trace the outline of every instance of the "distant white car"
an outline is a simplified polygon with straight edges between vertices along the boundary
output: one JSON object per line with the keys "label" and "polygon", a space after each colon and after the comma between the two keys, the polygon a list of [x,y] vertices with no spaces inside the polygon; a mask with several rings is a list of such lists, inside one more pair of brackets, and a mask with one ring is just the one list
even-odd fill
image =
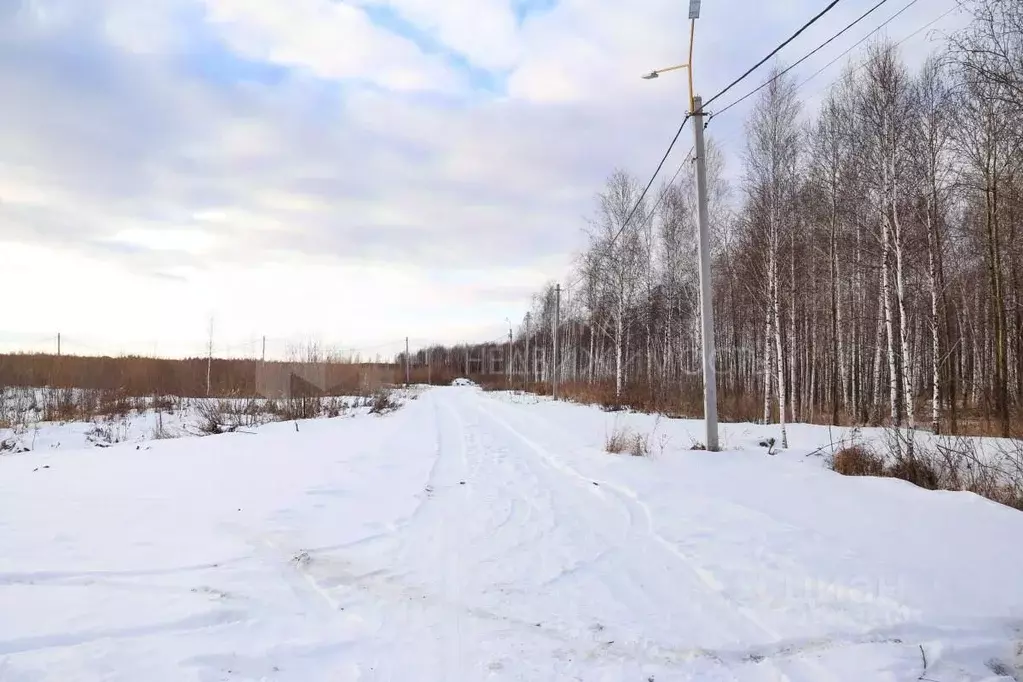
{"label": "distant white car", "polygon": [[452,386],[474,387],[478,385],[471,380],[467,378],[457,378],[452,382]]}

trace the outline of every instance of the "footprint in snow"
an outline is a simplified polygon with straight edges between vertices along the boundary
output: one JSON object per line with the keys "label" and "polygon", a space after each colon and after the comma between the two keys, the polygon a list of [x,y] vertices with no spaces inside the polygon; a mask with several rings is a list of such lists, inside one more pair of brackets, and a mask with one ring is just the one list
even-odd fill
{"label": "footprint in snow", "polygon": [[224,600],[230,598],[230,594],[226,592],[207,586],[199,586],[191,589],[190,592],[198,594],[205,594],[212,600]]}

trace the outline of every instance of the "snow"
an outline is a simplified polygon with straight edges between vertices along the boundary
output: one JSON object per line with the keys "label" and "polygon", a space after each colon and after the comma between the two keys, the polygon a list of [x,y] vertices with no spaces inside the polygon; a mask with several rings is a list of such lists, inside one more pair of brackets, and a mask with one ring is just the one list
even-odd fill
{"label": "snow", "polygon": [[[0,394],[0,406],[9,408],[0,412],[8,416],[1,423],[15,421],[14,425],[0,428],[0,453],[63,449],[68,450],[108,446],[120,443],[132,443],[138,446],[152,440],[204,435],[200,425],[203,420],[201,406],[208,399],[192,398],[168,400],[169,407],[138,409],[131,409],[120,415],[98,415],[88,421],[45,421],[41,407],[51,389],[8,389]],[[233,426],[226,427],[250,429],[278,419],[266,411],[266,401],[259,399],[209,399],[212,404],[226,406],[228,413],[223,418]],[[371,399],[357,396],[332,396],[322,399],[324,405],[348,416],[354,416],[365,412]],[[403,401],[417,394],[422,388],[414,386],[394,392],[395,400]],[[252,412],[250,402],[255,403],[260,410]],[[139,401],[149,406],[152,400],[144,398]]]}
{"label": "snow", "polygon": [[[939,682],[1013,680],[1023,676],[1022,514],[968,493],[929,493],[901,481],[841,477],[805,454],[831,441],[827,428],[791,426],[792,449],[771,457],[756,442],[776,434],[769,426],[723,425],[724,453],[689,451],[701,424],[600,410],[524,396],[450,387],[424,391],[389,415],[268,424],[245,433],[114,445],[105,449],[45,449],[0,458],[0,677],[4,682],[277,680],[282,681],[636,680],[849,681],[931,679]],[[649,458],[603,453],[605,435],[625,426],[650,437]]]}

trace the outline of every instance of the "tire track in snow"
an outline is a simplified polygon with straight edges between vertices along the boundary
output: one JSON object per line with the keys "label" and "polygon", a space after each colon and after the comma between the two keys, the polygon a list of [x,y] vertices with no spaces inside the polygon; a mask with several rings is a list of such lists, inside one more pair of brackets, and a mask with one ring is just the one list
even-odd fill
{"label": "tire track in snow", "polygon": [[221,610],[208,613],[195,614],[167,622],[127,627],[99,629],[43,635],[10,640],[0,641],[0,656],[6,656],[34,652],[45,649],[76,647],[104,640],[120,640],[162,635],[185,633],[217,628],[245,622],[247,617],[243,612],[231,610]]}
{"label": "tire track in snow", "polygon": [[[757,556],[754,563],[761,565],[768,563],[775,567],[773,573],[787,578],[795,573],[805,576],[805,588],[819,595],[827,595],[838,601],[857,607],[868,605],[880,610],[873,618],[891,623],[906,622],[914,612],[910,607],[889,597],[876,594],[847,584],[826,579],[809,570],[804,564],[795,561],[786,555],[778,554],[762,544],[756,547]],[[724,507],[730,512],[746,517],[754,524],[759,520],[773,527],[800,534],[806,542],[825,544],[829,541],[813,530],[780,521],[760,510],[751,508],[720,496],[715,496],[706,500],[717,507]],[[688,556],[679,545],[665,537],[656,530],[656,520],[652,511],[631,488],[614,482],[604,481],[605,485],[616,488],[617,492],[633,499],[642,506],[653,533],[661,544],[670,551]],[[526,409],[517,409],[514,414],[525,418],[544,432],[553,433],[560,442],[571,442],[570,449],[575,450],[581,449],[558,425],[531,413]],[[690,561],[706,582],[726,590],[725,582],[713,573]],[[849,611],[831,611],[832,616],[843,616],[844,620],[835,626],[857,628],[862,627],[862,622],[854,619]],[[585,480],[589,479],[560,460],[557,464]],[[490,400],[490,404],[505,405],[496,400]]]}
{"label": "tire track in snow", "polygon": [[[609,490],[626,510],[631,528],[639,527],[652,543],[680,563],[697,581],[704,594],[711,596],[750,627],[754,636],[772,642],[782,641],[781,635],[759,618],[756,612],[733,599],[728,593],[724,584],[714,573],[701,567],[688,555],[657,531],[654,516],[651,509],[631,488],[605,479],[589,477],[555,457],[550,451],[509,422],[489,409],[483,400],[476,400],[475,407],[522,442],[539,457],[544,465],[570,479],[576,485],[602,498],[601,489]],[[835,679],[833,675],[811,660],[799,661],[812,671],[806,679],[816,682]],[[774,680],[794,682],[772,659],[765,657],[759,663],[774,670]],[[707,649],[693,649],[686,654],[717,659],[717,654],[709,653]],[[642,524],[634,523],[637,517],[642,517]],[[532,422],[540,421],[529,415]],[[802,674],[795,679],[804,679]]]}
{"label": "tire track in snow", "polygon": [[[652,516],[631,490],[626,492],[616,483],[592,479],[556,459],[546,448],[476,401],[474,406],[504,431],[511,434],[536,456],[538,463],[579,489],[588,491],[589,495],[602,500],[604,505],[620,508],[628,519],[628,528],[621,547],[612,548],[611,552],[622,552],[623,561],[610,568],[623,578],[617,589],[631,590],[630,604],[649,603],[648,613],[663,612],[663,598],[678,599],[667,592],[654,593],[635,587],[650,584],[667,584],[664,570],[658,570],[656,561],[637,565],[632,557],[646,552],[644,546],[655,547],[683,567],[691,578],[692,596],[703,595],[694,602],[687,602],[684,613],[693,616],[714,615],[706,620],[706,631],[716,631],[719,639],[737,641],[735,634],[747,630],[746,637],[776,641],[778,637],[719,588],[719,583],[708,581],[682,553],[668,550],[667,541],[653,530]],[[620,636],[598,648],[607,648],[607,655],[627,649],[629,658],[638,659],[638,651],[663,648],[646,641],[626,642]],[[707,649],[684,649],[683,658],[701,657],[715,659],[714,655],[699,654]],[[776,669],[774,680],[790,680],[781,670]],[[772,662],[764,662],[770,668],[776,668]],[[707,599],[719,605],[714,607]],[[818,676],[818,681],[828,677]],[[598,649],[591,649],[592,656]]]}
{"label": "tire track in snow", "polygon": [[625,508],[634,507],[639,509],[644,521],[643,526],[644,532],[661,548],[682,562],[691,573],[696,577],[709,593],[714,594],[751,623],[764,635],[774,640],[778,639],[779,635],[759,619],[751,610],[736,603],[725,593],[723,584],[713,573],[696,565],[694,561],[657,531],[652,512],[633,490],[620,484],[604,479],[595,479],[585,475],[554,457],[548,450],[534,441],[501,417],[488,410],[481,404],[478,408],[527,445],[551,468],[574,480],[577,485],[592,490],[594,482],[598,483],[600,488],[611,491],[618,496]]}
{"label": "tire track in snow", "polygon": [[[533,472],[526,469],[499,444],[488,442],[478,420],[467,423],[457,407],[448,405],[448,409],[460,428],[465,445],[476,462],[473,477],[467,480],[467,497],[475,503],[473,513],[485,521],[476,529],[477,533],[468,540],[474,549],[488,552],[493,560],[500,559],[543,540],[556,526],[554,519],[557,513],[551,493],[543,489]],[[522,481],[524,477],[530,484],[526,490],[508,485],[509,480]],[[500,516],[491,515],[491,510],[499,506],[508,511]]]}
{"label": "tire track in snow", "polygon": [[[440,526],[442,538],[437,545],[442,559],[448,568],[442,572],[443,594],[459,596],[463,582],[462,553],[453,546],[464,533],[458,532],[452,537],[448,523],[452,521],[462,523],[465,518],[464,512],[465,504],[464,490],[451,491],[457,496],[455,504],[455,513],[441,518]],[[453,669],[456,675],[450,679],[457,679],[463,676],[466,669],[463,645],[463,615],[460,609],[455,609],[453,615],[453,632],[446,638],[445,657],[442,661],[442,669],[446,674]],[[458,444],[458,470],[461,477],[461,485],[466,484],[471,472],[468,466],[468,450],[465,438],[465,426],[454,411],[448,411],[455,419],[461,437]],[[443,434],[445,430],[441,422],[439,412],[435,412],[437,419],[436,425],[439,446],[438,463],[443,461],[447,448],[443,448]],[[434,408],[438,404],[435,399]]]}

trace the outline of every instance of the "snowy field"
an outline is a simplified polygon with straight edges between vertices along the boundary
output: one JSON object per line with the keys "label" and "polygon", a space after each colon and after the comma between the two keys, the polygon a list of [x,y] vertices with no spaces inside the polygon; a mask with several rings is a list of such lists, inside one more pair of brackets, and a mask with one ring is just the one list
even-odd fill
{"label": "snowy field", "polygon": [[[211,419],[224,431],[249,431],[271,422],[291,420],[280,409],[288,407],[288,400],[270,401],[257,398],[249,399],[161,398],[158,406],[152,398],[133,398],[125,400],[123,413],[104,415],[102,406],[95,406],[95,415],[86,420],[47,420],[45,404],[54,402],[56,391],[49,389],[7,389],[0,392],[0,454],[59,449],[70,450],[130,443],[140,447],[152,440],[209,435]],[[306,399],[320,402],[319,412],[325,415],[352,417],[368,413],[372,402],[372,397],[350,396],[332,396]],[[411,399],[424,389],[419,387],[389,391],[389,395],[399,402]],[[71,404],[80,412],[80,391],[72,390]]]}
{"label": "snowy field", "polygon": [[[459,387],[429,390],[391,414],[268,424],[243,432],[200,438],[141,439],[99,448],[80,441],[0,456],[0,680],[7,682],[98,680],[123,682],[332,681],[456,682],[461,680],[708,681],[1006,681],[1023,679],[1023,514],[968,493],[924,491],[899,480],[839,477],[807,454],[841,437],[825,427],[793,426],[790,449],[772,457],[757,442],[779,434],[770,426],[724,425],[725,453],[690,452],[702,425]],[[603,453],[606,435],[627,426],[648,438],[649,457]]]}

